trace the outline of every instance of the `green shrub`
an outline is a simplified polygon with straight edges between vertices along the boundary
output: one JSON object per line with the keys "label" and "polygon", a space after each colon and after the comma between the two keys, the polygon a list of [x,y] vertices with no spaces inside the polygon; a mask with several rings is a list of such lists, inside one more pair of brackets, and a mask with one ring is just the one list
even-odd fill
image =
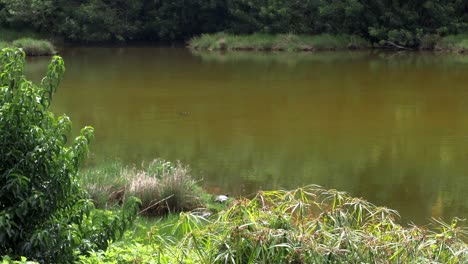
{"label": "green shrub", "polygon": [[48,109],[65,70],[63,61],[59,56],[54,56],[40,85],[35,85],[24,77],[25,53],[18,49],[5,49],[0,52],[0,207],[0,252],[15,258],[22,256],[45,263],[68,263],[75,259],[77,253],[82,254],[92,249],[105,249],[110,241],[119,237],[134,218],[137,206],[135,200],[130,199],[121,213],[115,213],[95,210],[76,180],[78,169],[88,149],[88,145],[94,130],[90,127],[83,128],[79,136],[69,144],[67,138],[71,125],[70,119],[64,115],[57,118]]}
{"label": "green shrub", "polygon": [[8,256],[3,256],[2,259],[1,264],[36,264],[39,262],[28,261],[26,257],[21,257],[20,260],[13,260]]}
{"label": "green shrub", "polygon": [[31,56],[35,56],[52,55],[56,53],[54,46],[49,41],[43,40],[38,40],[30,38],[21,38],[12,42],[12,46],[14,47],[23,49],[26,54]]}

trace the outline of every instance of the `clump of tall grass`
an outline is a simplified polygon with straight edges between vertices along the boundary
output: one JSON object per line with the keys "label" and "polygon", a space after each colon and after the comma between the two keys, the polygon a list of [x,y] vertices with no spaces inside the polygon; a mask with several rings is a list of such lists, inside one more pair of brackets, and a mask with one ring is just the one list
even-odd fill
{"label": "clump of tall grass", "polygon": [[369,42],[359,36],[349,35],[332,35],[328,34],[314,35],[303,35],[285,34],[273,35],[257,33],[249,35],[235,35],[223,33],[217,33],[215,34],[203,34],[200,36],[192,38],[189,42],[189,46],[193,49],[206,50],[237,50],[276,51],[304,51],[327,50],[361,49],[370,47]]}
{"label": "clump of tall grass", "polygon": [[104,162],[97,167],[87,168],[80,171],[80,178],[83,189],[87,191],[90,197],[93,201],[96,207],[104,209],[108,209],[123,203],[124,195],[129,179],[133,178],[136,173],[136,169],[133,167],[124,167],[120,161],[111,161],[109,162]]}
{"label": "clump of tall grass", "polygon": [[150,233],[146,243],[116,244],[105,252],[92,252],[89,258],[83,258],[84,263],[96,263],[92,261],[116,261],[120,258],[130,261],[169,263],[350,263],[468,263],[468,248],[461,238],[467,234],[466,229],[459,227],[456,219],[450,224],[435,220],[433,229],[413,226],[405,227],[397,223],[399,216],[395,210],[376,206],[362,199],[351,197],[345,193],[334,190],[326,190],[316,186],[309,186],[290,191],[276,191],[260,192],[252,199],[241,198],[233,202],[228,209],[211,218],[207,218],[194,213],[181,213],[179,220],[173,227],[173,232],[184,234],[179,240],[161,233],[156,225]]}
{"label": "clump of tall grass", "polygon": [[11,45],[14,47],[23,49],[23,51],[27,54],[25,55],[33,56],[37,56],[52,55],[56,53],[55,49],[52,43],[46,40],[41,40],[30,38],[21,38],[12,42]]}
{"label": "clump of tall grass", "polygon": [[190,171],[188,167],[183,165],[179,162],[175,164],[165,162],[161,160],[156,160],[151,163],[146,171],[141,171],[129,182],[126,195],[139,197],[142,201],[143,209],[142,213],[149,215],[159,215],[172,212],[188,211],[194,209],[203,205],[204,191],[198,186],[196,181],[190,175]]}
{"label": "clump of tall grass", "polygon": [[142,209],[141,213],[145,215],[162,215],[172,212],[178,212],[191,210],[201,206],[206,199],[207,195],[197,184],[190,174],[190,169],[179,162],[173,163],[161,159],[157,159],[140,169],[133,167],[126,167],[118,162],[112,162],[97,168],[85,170],[82,174],[82,182],[83,188],[87,191],[97,207],[109,208],[118,205],[122,204],[127,197],[134,196],[138,197],[142,203]]}

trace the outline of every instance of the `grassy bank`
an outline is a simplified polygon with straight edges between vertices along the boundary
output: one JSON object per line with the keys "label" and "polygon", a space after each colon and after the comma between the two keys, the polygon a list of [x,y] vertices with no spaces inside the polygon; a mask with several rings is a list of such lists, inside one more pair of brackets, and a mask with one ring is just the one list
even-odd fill
{"label": "grassy bank", "polygon": [[52,55],[56,54],[55,47],[50,41],[30,38],[20,38],[10,42],[4,41],[0,41],[0,49],[8,47],[20,48],[29,56],[41,56]]}
{"label": "grassy bank", "polygon": [[[403,49],[410,50],[410,49],[388,41],[381,44],[376,44],[372,45],[369,41],[357,36],[347,35],[332,35],[328,34],[316,35],[299,35],[287,34],[273,35],[263,34],[241,35],[234,35],[222,33],[214,34],[203,34],[190,40],[188,46],[194,50],[241,50],[264,51],[311,51],[334,50],[348,50],[373,48],[396,49]],[[448,51],[463,53],[468,52],[468,35],[459,34],[442,37],[435,35],[427,35],[421,39],[418,49],[425,50]]]}
{"label": "grassy bank", "polygon": [[357,36],[347,35],[332,35],[328,34],[316,35],[301,35],[287,34],[273,35],[263,34],[241,35],[234,35],[221,33],[215,34],[204,34],[198,37],[192,38],[189,42],[189,47],[193,49],[204,50],[244,50],[267,51],[305,51],[328,50],[362,49],[370,47],[370,43],[362,38]]}
{"label": "grassy bank", "polygon": [[393,210],[376,206],[368,202],[334,190],[325,190],[315,185],[290,191],[278,191],[260,192],[252,199],[241,198],[233,201],[227,209],[210,217],[204,217],[197,213],[181,213],[178,219],[168,226],[154,225],[147,236],[113,244],[107,251],[92,252],[89,256],[80,258],[82,263],[316,263],[468,263],[468,246],[460,238],[467,233],[465,229],[458,227],[456,219],[450,224],[435,221],[434,231],[416,226],[404,227],[398,223],[398,213]]}

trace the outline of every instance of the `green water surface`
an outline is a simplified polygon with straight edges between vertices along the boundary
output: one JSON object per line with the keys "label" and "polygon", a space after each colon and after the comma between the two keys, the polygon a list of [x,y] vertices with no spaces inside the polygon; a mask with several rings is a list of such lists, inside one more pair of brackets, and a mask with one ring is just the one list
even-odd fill
{"label": "green water surface", "polygon": [[[89,124],[96,129],[96,137],[92,145],[88,166],[111,159],[119,159],[128,164],[139,163],[159,157],[170,160],[179,160],[191,166],[193,174],[210,192],[248,195],[260,189],[292,188],[312,184],[343,190],[377,204],[397,209],[401,214],[404,222],[429,223],[431,216],[449,221],[455,216],[468,218],[468,56],[446,54],[362,52],[288,53],[208,53],[194,54],[183,48],[132,47],[126,48],[89,48],[66,48],[61,52],[67,67],[66,76],[53,103],[53,111],[58,114],[67,113],[73,121],[75,130]],[[28,59],[28,75],[37,81],[44,75],[48,57]]]}

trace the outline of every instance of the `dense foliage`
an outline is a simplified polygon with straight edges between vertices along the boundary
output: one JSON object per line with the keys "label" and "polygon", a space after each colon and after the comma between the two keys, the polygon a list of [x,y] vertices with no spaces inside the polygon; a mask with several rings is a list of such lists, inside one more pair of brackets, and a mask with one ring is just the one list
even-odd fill
{"label": "dense foliage", "polygon": [[196,213],[181,213],[179,221],[172,225],[172,235],[168,232],[166,227],[154,226],[145,240],[113,244],[108,250],[91,253],[89,257],[81,257],[82,263],[246,263],[466,263],[468,259],[468,246],[461,240],[466,230],[457,226],[457,219],[450,224],[440,222],[435,225],[436,232],[414,226],[404,227],[397,223],[398,213],[390,209],[376,206],[365,201],[334,190],[325,190],[316,186],[309,186],[290,191],[276,191],[260,192],[251,199],[237,199],[224,211],[213,217],[206,217]]}
{"label": "dense foliage", "polygon": [[390,41],[405,46],[430,45],[440,35],[468,33],[468,2],[464,0],[337,0],[263,0],[259,1],[243,0],[176,0],[172,1],[130,0],[0,0],[0,26],[21,30],[33,28],[37,31],[52,33],[70,40],[79,41],[173,40],[183,40],[202,33],[211,33],[221,31],[238,34],[244,34],[256,32],[267,33],[319,34],[324,33],[358,35],[380,44]]}
{"label": "dense foliage", "polygon": [[95,210],[78,183],[76,178],[79,166],[87,151],[89,141],[93,135],[93,130],[90,126],[83,128],[80,134],[71,144],[67,144],[67,136],[71,127],[71,121],[64,115],[57,118],[48,110],[54,93],[57,89],[65,69],[63,61],[60,57],[54,56],[49,66],[47,74],[37,86],[24,77],[25,53],[18,49],[5,49],[0,52],[0,235],[0,256],[9,255],[14,258],[21,256],[47,263],[67,263],[74,259],[77,254],[84,253],[92,249],[105,249],[110,241],[122,234],[135,215],[137,207],[134,201],[129,202],[121,214],[104,211]]}

